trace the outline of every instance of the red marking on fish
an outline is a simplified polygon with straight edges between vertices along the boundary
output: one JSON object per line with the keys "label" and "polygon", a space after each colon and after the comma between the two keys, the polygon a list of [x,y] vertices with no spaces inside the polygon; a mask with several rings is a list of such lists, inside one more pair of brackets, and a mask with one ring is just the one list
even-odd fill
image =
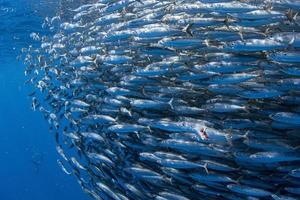
{"label": "red marking on fish", "polygon": [[201,138],[207,140],[209,138],[204,128],[201,128],[200,130]]}

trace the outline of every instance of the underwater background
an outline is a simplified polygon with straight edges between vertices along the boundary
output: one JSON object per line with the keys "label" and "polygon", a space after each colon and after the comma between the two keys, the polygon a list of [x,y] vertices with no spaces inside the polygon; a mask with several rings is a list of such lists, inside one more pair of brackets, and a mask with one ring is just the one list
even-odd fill
{"label": "underwater background", "polygon": [[29,36],[31,32],[41,32],[41,25],[44,17],[59,8],[58,1],[34,0],[5,0],[7,1],[0,0],[0,93],[0,175],[1,179],[0,186],[0,200],[55,200],[83,200],[90,199],[81,189],[73,176],[66,176],[59,167],[56,162],[58,155],[55,150],[54,136],[50,134],[48,126],[41,113],[30,110],[31,100],[27,95],[31,88],[25,85],[24,66],[21,61],[17,61],[16,58],[20,53],[21,48],[32,42]]}
{"label": "underwater background", "polygon": [[89,195],[98,200],[105,199],[127,200],[135,199],[178,200],[199,199],[298,200],[300,195],[300,131],[300,15],[300,2],[291,0],[189,0],[144,0],[30,0],[0,1],[0,133],[1,150],[0,155],[0,200],[59,199],[86,200]]}

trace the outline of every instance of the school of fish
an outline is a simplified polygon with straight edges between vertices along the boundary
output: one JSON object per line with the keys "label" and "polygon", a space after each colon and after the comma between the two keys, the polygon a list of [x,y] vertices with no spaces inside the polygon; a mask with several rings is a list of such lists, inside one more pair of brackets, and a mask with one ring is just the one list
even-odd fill
{"label": "school of fish", "polygon": [[258,199],[291,200],[300,199],[300,18],[300,2],[292,0],[99,0],[70,10],[71,18],[63,18],[59,15],[47,18],[42,26],[52,32],[47,37],[32,32],[31,37],[39,42],[41,46],[22,49],[28,83],[35,87],[31,94],[33,110],[39,110],[49,122],[57,143],[57,151],[61,156],[58,164],[66,174],[75,175],[83,190],[95,199],[112,199],[116,200],[139,199],[172,200],[205,199],[221,200]]}

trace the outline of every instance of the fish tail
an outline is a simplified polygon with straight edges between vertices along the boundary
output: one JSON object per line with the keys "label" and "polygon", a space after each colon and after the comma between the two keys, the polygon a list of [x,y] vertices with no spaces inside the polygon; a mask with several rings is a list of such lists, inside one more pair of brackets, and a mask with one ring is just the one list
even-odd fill
{"label": "fish tail", "polygon": [[193,34],[191,28],[192,30],[193,23],[191,23],[189,24],[182,29],[182,31],[186,33],[190,36],[193,37]]}
{"label": "fish tail", "polygon": [[243,179],[243,175],[241,175],[236,181],[236,183],[240,183],[241,179]]}
{"label": "fish tail", "polygon": [[294,150],[300,150],[300,145],[295,147],[294,146]]}
{"label": "fish tail", "polygon": [[297,17],[299,13],[298,11],[297,13],[295,13],[294,17],[293,15],[293,20],[296,22]]}
{"label": "fish tail", "polygon": [[225,137],[227,141],[230,146],[233,146],[232,134],[231,130],[229,133],[225,135]]}
{"label": "fish tail", "polygon": [[143,4],[145,3],[140,0],[135,0],[138,2],[143,5],[145,5]]}
{"label": "fish tail", "polygon": [[244,41],[243,30],[241,29],[240,28],[238,33],[239,35],[241,40]]}
{"label": "fish tail", "polygon": [[174,98],[171,98],[169,102],[167,103],[169,104],[171,109],[173,110],[174,108],[173,104]]}
{"label": "fish tail", "polygon": [[205,163],[203,166],[203,167],[205,170],[207,174],[209,174],[208,167],[207,169],[208,163]]}
{"label": "fish tail", "polygon": [[247,140],[249,139],[248,136],[250,132],[249,130],[241,137]]}

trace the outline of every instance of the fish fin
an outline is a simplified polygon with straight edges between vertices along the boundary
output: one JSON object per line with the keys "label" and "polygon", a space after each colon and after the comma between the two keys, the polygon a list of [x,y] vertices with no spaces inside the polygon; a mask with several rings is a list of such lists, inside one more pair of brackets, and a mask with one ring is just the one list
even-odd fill
{"label": "fish fin", "polygon": [[173,62],[168,68],[168,69],[170,72],[174,72],[174,68],[173,64],[174,66]]}
{"label": "fish fin", "polygon": [[264,31],[263,33],[265,37],[266,36],[270,33],[270,28],[268,26]]}
{"label": "fish fin", "polygon": [[145,127],[148,129],[151,134],[152,132],[151,127],[149,126]]}
{"label": "fish fin", "polygon": [[165,179],[167,183],[171,184],[172,186],[174,184],[173,179],[174,178],[170,178],[166,177]]}
{"label": "fish fin", "polygon": [[151,60],[149,56],[147,56],[147,59],[150,63],[151,61]]}
{"label": "fish fin", "polygon": [[299,12],[295,13],[295,14],[292,19],[294,20],[292,21],[296,21],[297,15],[298,17]]}
{"label": "fish fin", "polygon": [[290,175],[290,173],[288,173],[281,178],[285,179],[288,178]]}
{"label": "fish fin", "polygon": [[[262,50],[261,55],[263,58],[267,58],[267,54],[268,56],[267,52],[263,51]],[[260,70],[260,75],[258,76],[263,76],[264,75],[262,70],[261,72]]]}
{"label": "fish fin", "polygon": [[293,10],[292,9],[288,9],[286,12],[286,16],[289,22],[295,22],[298,14],[298,12],[294,14]]}
{"label": "fish fin", "polygon": [[228,15],[227,14],[224,20],[224,23],[228,30],[230,29],[229,22],[230,24],[230,19]]}
{"label": "fish fin", "polygon": [[73,142],[72,144],[69,145],[68,148],[71,149],[75,146]]}
{"label": "fish fin", "polygon": [[288,45],[292,45],[293,44],[295,40],[295,36],[293,36],[293,37],[288,43]]}
{"label": "fish fin", "polygon": [[134,131],[135,134],[138,139],[140,139],[140,136],[137,131]]}
{"label": "fish fin", "polygon": [[16,58],[17,61],[20,61],[21,59],[21,55],[18,55]]}
{"label": "fish fin", "polygon": [[143,85],[142,88],[142,93],[146,98],[147,95],[145,91],[145,89]]}
{"label": "fish fin", "polygon": [[225,137],[227,141],[230,146],[233,146],[232,135],[231,131],[228,135],[225,135]]}
{"label": "fish fin", "polygon": [[288,50],[292,50],[293,48],[293,44],[295,40],[295,36],[293,36],[293,37],[288,43],[288,45],[286,49]]}
{"label": "fish fin", "polygon": [[246,105],[244,109],[243,107],[243,111],[247,113],[248,114],[252,113],[246,108]]}

